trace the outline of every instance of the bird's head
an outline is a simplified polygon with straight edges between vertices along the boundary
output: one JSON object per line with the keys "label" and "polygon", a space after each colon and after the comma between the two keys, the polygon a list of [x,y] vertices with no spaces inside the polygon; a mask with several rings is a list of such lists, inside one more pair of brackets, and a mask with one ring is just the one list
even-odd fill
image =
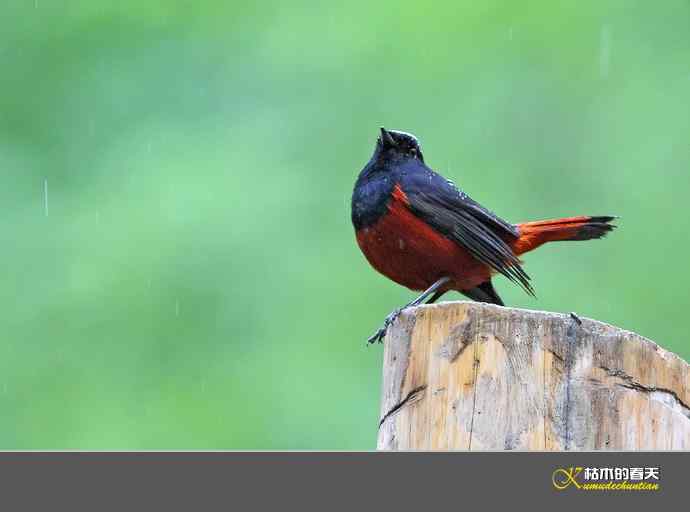
{"label": "bird's head", "polygon": [[417,159],[424,163],[423,155],[417,138],[412,134],[400,131],[392,130],[387,130],[381,126],[375,152],[375,157],[382,160],[391,161],[410,159]]}

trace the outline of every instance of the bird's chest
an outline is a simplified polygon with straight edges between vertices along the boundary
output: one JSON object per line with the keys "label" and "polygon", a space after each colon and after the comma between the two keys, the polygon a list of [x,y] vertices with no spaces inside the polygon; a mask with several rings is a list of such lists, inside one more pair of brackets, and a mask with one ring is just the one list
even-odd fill
{"label": "bird's chest", "polygon": [[414,290],[425,289],[438,279],[449,274],[451,270],[457,271],[462,264],[464,253],[455,243],[434,230],[410,211],[402,198],[398,197],[393,193],[386,205],[385,212],[378,217],[375,222],[357,230],[357,241],[363,253],[374,268],[396,282]]}
{"label": "bird's chest", "polygon": [[387,176],[381,176],[374,179],[367,180],[362,183],[358,183],[353,193],[351,208],[352,221],[356,230],[373,226],[388,210],[388,205],[394,185],[392,180]]}

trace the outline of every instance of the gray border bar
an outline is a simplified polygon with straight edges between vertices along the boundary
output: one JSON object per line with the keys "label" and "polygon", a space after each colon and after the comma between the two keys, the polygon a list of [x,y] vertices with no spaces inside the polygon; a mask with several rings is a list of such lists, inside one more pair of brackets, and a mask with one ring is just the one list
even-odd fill
{"label": "gray border bar", "polygon": [[[615,502],[628,511],[671,503],[687,503],[689,453],[685,452],[643,453],[521,453],[489,452],[424,453],[210,452],[110,452],[0,452],[0,485],[5,510],[41,510],[66,507],[70,510],[260,510],[269,509],[322,510],[347,509],[351,511],[386,510],[462,510],[478,506],[488,511],[506,507],[537,510],[544,506],[583,511],[581,507],[604,502],[608,508]],[[554,469],[570,466],[651,466],[660,468],[660,490],[655,492],[556,490],[551,482]]]}

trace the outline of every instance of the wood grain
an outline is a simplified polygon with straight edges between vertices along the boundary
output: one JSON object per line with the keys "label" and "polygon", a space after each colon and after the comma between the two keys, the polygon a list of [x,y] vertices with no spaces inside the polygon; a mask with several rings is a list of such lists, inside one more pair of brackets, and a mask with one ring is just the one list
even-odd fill
{"label": "wood grain", "polygon": [[452,302],[407,309],[390,330],[385,340],[381,413],[377,446],[383,450],[417,449],[512,450],[690,449],[690,367],[685,361],[639,335],[585,318],[579,323],[568,315],[515,309],[470,302]]}

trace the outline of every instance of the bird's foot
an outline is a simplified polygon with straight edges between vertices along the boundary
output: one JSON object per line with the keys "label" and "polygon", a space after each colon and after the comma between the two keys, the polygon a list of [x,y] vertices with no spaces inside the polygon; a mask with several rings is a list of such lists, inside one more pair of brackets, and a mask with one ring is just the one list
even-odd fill
{"label": "bird's foot", "polygon": [[570,312],[569,314],[570,318],[574,320],[578,325],[582,325],[582,321],[580,317],[574,312]]}
{"label": "bird's foot", "polygon": [[397,308],[386,317],[382,326],[372,336],[368,338],[368,344],[372,344],[376,342],[382,343],[388,329],[396,320],[403,310],[405,308]]}

